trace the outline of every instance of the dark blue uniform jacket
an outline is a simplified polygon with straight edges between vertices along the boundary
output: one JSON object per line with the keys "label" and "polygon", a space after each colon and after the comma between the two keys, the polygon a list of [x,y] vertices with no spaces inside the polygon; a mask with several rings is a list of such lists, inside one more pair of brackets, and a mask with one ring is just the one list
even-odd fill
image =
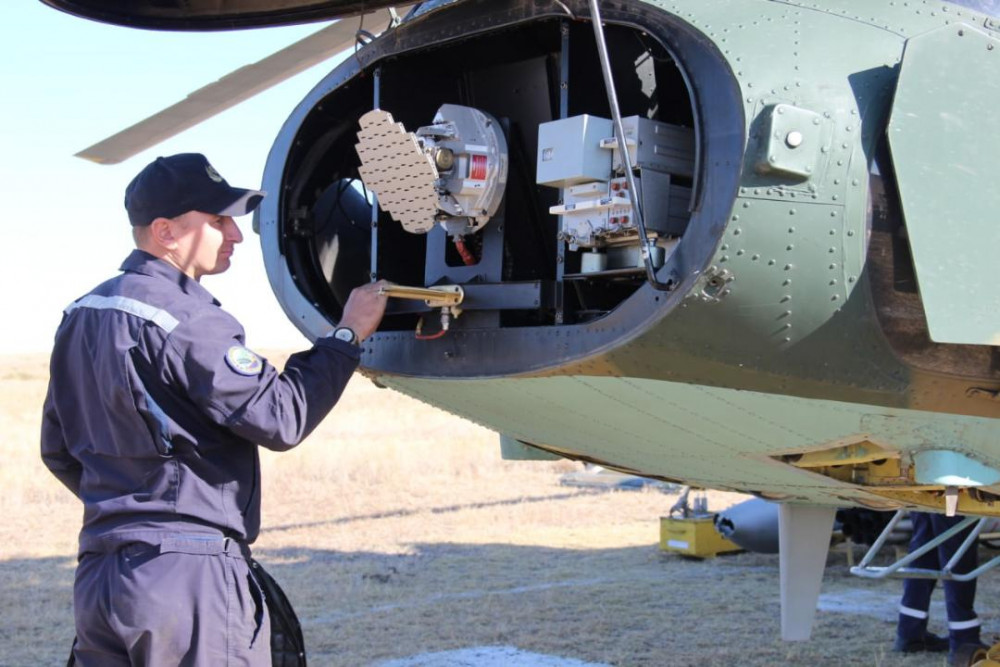
{"label": "dark blue uniform jacket", "polygon": [[85,511],[79,551],[110,551],[127,542],[159,543],[166,537],[182,534],[233,537],[252,543],[258,535],[260,519],[260,469],[257,445],[276,450],[290,449],[304,439],[334,406],[359,361],[358,347],[330,338],[319,339],[313,348],[290,357],[282,373],[244,347],[244,329],[202,286],[167,263],[137,249],[124,261],[122,275],[106,282],[67,308],[54,343],[42,429],[42,458],[50,470],[83,501]]}

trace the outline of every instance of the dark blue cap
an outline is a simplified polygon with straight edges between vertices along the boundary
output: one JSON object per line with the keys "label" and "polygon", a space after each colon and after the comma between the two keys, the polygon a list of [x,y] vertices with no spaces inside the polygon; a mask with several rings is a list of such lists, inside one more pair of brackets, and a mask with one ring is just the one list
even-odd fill
{"label": "dark blue cap", "polygon": [[231,187],[212,166],[204,155],[196,153],[186,153],[165,157],[159,157],[143,169],[126,188],[124,203],[132,226],[147,226],[157,217],[173,218],[191,211],[198,211],[215,215],[240,216],[252,212],[266,194],[262,191]]}

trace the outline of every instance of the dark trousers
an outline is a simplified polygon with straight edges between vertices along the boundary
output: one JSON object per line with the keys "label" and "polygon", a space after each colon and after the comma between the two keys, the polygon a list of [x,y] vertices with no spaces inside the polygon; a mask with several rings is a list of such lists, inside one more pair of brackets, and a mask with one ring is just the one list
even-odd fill
{"label": "dark trousers", "polygon": [[[976,579],[967,582],[943,581],[950,643],[953,648],[961,643],[977,643],[980,639],[980,622],[974,610]],[[897,634],[905,640],[921,639],[927,631],[928,613],[932,593],[936,584],[936,579],[904,579]],[[909,548],[912,552],[960,522],[964,517],[949,517],[939,514],[919,512],[911,512],[910,517],[913,524],[913,532]],[[946,565],[971,531],[970,527],[914,561],[910,567],[938,570]],[[953,569],[954,573],[961,574],[968,573],[978,567],[978,556],[977,545],[973,545],[963,556]]]}
{"label": "dark trousers", "polygon": [[171,539],[160,545],[131,544],[109,553],[86,553],[79,560],[74,589],[74,604],[77,638],[73,653],[79,667],[157,666],[271,666],[270,623],[262,593],[238,544],[229,540],[197,540]]}

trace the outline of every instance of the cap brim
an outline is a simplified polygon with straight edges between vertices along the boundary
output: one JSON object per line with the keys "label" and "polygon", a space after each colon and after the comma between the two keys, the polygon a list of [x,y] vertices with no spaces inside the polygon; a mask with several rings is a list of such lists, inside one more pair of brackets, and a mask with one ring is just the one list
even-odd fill
{"label": "cap brim", "polygon": [[243,194],[235,201],[224,209],[216,213],[217,215],[235,217],[242,216],[251,213],[260,203],[266,195],[266,192],[255,190],[243,190]]}

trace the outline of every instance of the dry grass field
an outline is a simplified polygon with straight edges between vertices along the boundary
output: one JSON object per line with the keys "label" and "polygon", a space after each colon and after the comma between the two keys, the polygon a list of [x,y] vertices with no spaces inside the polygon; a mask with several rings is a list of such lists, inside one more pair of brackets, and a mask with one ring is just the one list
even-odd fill
{"label": "dry grass field", "polygon": [[[312,665],[369,665],[422,653],[481,646],[512,646],[528,651],[615,665],[864,665],[926,667],[944,665],[942,656],[898,656],[889,652],[899,581],[865,582],[849,576],[843,549],[831,551],[813,641],[786,645],[778,639],[778,557],[743,553],[700,562],[662,553],[657,549],[659,519],[676,499],[660,491],[603,492],[559,485],[560,474],[580,469],[575,463],[503,463],[495,435],[357,378],[332,416],[296,451],[264,458],[264,529],[254,551],[286,589],[302,620]],[[40,357],[0,358],[0,604],[0,666],[63,665],[72,636],[71,596],[76,533],[81,512],[76,500],[48,475],[38,458],[39,413],[47,377],[46,359]],[[1000,630],[1000,585],[989,575],[980,583],[979,606],[990,639]],[[717,510],[741,498],[712,493],[709,504]],[[932,630],[943,627],[942,608],[937,602]]]}

